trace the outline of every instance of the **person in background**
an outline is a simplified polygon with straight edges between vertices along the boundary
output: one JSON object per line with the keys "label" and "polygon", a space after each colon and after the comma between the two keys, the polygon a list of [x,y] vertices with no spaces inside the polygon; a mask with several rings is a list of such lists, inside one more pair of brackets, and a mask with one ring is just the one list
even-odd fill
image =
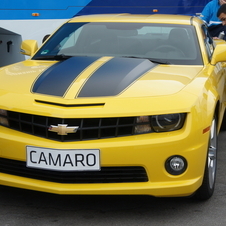
{"label": "person in background", "polygon": [[42,40],[42,44],[43,43],[49,38],[50,34],[48,34],[44,36]]}
{"label": "person in background", "polygon": [[[224,4],[226,4],[226,0],[212,0],[205,6],[200,16],[200,18],[204,21],[205,21],[208,26],[208,30],[211,36],[215,39],[217,39],[222,31],[226,33],[226,28],[224,25],[223,27],[222,21],[218,18],[217,13],[220,7]],[[226,35],[225,34],[224,39],[226,39]]]}
{"label": "person in background", "polygon": [[218,9],[217,16],[221,22],[223,27],[224,26],[226,25],[226,4],[223,5]]}

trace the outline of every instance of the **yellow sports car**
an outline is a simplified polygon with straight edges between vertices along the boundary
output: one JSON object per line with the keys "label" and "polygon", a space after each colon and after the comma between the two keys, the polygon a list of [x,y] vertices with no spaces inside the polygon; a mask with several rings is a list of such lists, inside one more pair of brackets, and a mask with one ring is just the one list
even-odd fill
{"label": "yellow sports car", "polygon": [[0,185],[15,187],[59,194],[120,194],[149,195],[158,197],[195,196],[199,199],[206,200],[212,196],[216,179],[217,151],[217,138],[224,116],[226,96],[225,87],[225,77],[226,45],[224,41],[214,42],[208,33],[205,24],[198,17],[169,15],[148,15],[113,14],[109,15],[92,15],[75,17],[65,23],[45,41],[38,50],[36,40],[24,40],[21,46],[21,53],[32,57],[28,60],[0,68]]}

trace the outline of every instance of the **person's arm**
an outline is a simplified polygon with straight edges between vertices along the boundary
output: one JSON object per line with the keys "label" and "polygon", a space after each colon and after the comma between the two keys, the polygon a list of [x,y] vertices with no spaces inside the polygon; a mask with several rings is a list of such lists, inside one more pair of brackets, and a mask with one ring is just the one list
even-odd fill
{"label": "person's arm", "polygon": [[200,18],[208,24],[209,24],[212,13],[212,8],[210,3],[208,3],[204,8],[200,16]]}

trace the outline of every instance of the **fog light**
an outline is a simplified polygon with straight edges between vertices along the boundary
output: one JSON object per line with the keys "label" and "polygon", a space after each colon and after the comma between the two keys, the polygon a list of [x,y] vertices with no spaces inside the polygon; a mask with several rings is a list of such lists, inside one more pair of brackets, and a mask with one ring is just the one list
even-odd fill
{"label": "fog light", "polygon": [[165,164],[165,169],[166,167],[167,172],[173,175],[179,175],[183,173],[187,168],[187,162],[185,158],[181,156],[170,156],[172,157],[168,158]]}

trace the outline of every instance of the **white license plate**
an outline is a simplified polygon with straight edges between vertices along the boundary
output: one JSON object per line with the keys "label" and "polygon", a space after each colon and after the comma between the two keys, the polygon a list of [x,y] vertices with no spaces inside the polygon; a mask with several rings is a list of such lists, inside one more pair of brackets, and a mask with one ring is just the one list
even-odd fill
{"label": "white license plate", "polygon": [[100,170],[100,154],[98,149],[62,149],[64,150],[58,149],[52,149],[36,147],[31,146],[27,146],[26,150],[27,154],[27,167],[37,168],[50,170],[67,171],[81,171]]}

